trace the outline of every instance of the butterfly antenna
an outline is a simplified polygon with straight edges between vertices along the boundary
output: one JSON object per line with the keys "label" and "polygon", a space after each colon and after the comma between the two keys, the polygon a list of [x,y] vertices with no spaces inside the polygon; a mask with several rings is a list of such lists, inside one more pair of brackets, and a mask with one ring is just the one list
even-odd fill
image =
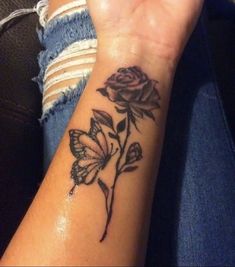
{"label": "butterfly antenna", "polygon": [[111,153],[110,151],[111,156],[115,155],[117,153],[118,149],[117,147],[116,149],[113,153],[113,143],[111,143]]}
{"label": "butterfly antenna", "polygon": [[70,191],[69,194],[71,197],[73,195],[76,187],[76,184],[75,184]]}
{"label": "butterfly antenna", "polygon": [[111,143],[111,149],[110,154],[112,154],[113,150],[113,143]]}

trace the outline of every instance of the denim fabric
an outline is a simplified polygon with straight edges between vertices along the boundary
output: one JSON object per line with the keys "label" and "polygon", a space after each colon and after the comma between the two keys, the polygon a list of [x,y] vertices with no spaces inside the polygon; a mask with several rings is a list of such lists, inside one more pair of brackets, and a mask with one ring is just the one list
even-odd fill
{"label": "denim fabric", "polygon": [[64,49],[74,42],[79,41],[96,38],[96,34],[88,11],[83,11],[83,12],[75,14],[71,16],[66,16],[61,19],[57,19],[53,20],[47,24],[44,30],[39,30],[38,33],[39,39],[41,43],[45,48],[45,50],[41,51],[38,57],[38,60],[40,68],[40,72],[38,76],[34,79],[38,84],[42,93],[43,91],[43,77],[45,73],[46,68],[52,60],[56,58]]}
{"label": "denim fabric", "polygon": [[71,93],[65,94],[60,98],[58,100],[55,104],[52,110],[43,116],[42,120],[44,136],[44,162],[45,170],[47,169],[61,139],[63,135],[65,129],[79,99],[86,84],[86,79],[83,79],[77,86],[77,88]]}
{"label": "denim fabric", "polygon": [[[146,265],[151,266],[173,265],[178,266],[235,266],[235,153],[234,146],[225,118],[210,57],[203,18],[201,18],[195,31],[192,36],[179,65],[173,89],[173,93],[168,117],[166,135],[156,189],[153,207]],[[82,92],[84,84],[79,86],[76,93],[62,97],[43,121],[45,150],[45,169],[49,163],[64,132],[65,128]],[[54,46],[47,45],[47,53],[55,53]],[[55,36],[47,34],[48,43],[52,44]],[[91,34],[92,27],[88,27],[87,36]],[[75,34],[77,39],[81,38],[77,32]],[[61,35],[56,37],[59,43]],[[85,20],[78,23],[87,23]]]}
{"label": "denim fabric", "polygon": [[233,2],[232,1],[224,0],[207,0],[206,3],[208,9],[211,17],[215,17],[225,19],[223,18],[229,19],[235,21],[235,6]]}
{"label": "denim fabric", "polygon": [[235,154],[234,145],[227,126],[210,58],[205,27],[201,19],[185,51],[177,71],[168,118],[165,141],[157,183],[153,207],[147,259],[147,266],[175,265],[180,266],[235,266]]}

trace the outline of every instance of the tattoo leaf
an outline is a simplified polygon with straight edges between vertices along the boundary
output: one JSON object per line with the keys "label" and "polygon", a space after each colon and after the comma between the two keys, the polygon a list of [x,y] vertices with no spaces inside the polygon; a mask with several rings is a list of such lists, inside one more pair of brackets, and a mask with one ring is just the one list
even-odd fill
{"label": "tattoo leaf", "polygon": [[126,167],[123,171],[124,172],[131,172],[137,169],[139,167],[137,166],[128,166],[130,167]]}
{"label": "tattoo leaf", "polygon": [[121,114],[123,114],[127,112],[127,109],[121,109],[116,106],[115,107],[116,111]]}
{"label": "tattoo leaf", "polygon": [[155,121],[155,118],[152,112],[147,110],[142,110],[145,115]]}
{"label": "tattoo leaf", "polygon": [[117,139],[117,136],[114,134],[110,132],[108,134],[110,138],[115,139]]}
{"label": "tattoo leaf", "polygon": [[129,114],[131,122],[132,122],[138,132],[140,132],[140,131],[137,126],[137,122],[136,124],[137,121],[134,115],[130,112]]}
{"label": "tattoo leaf", "polygon": [[106,199],[108,198],[109,193],[109,189],[107,185],[99,178],[98,180],[98,184],[104,194]]}
{"label": "tattoo leaf", "polygon": [[124,131],[126,127],[126,118],[125,118],[119,122],[117,126],[117,132],[120,133]]}
{"label": "tattoo leaf", "polygon": [[[149,78],[147,74],[142,71],[140,67],[136,66],[131,66],[127,68],[120,68],[107,79],[102,87],[95,90],[114,105],[117,114],[123,118],[116,122],[110,114],[102,110],[93,109],[93,115],[91,118],[91,125],[88,133],[80,129],[74,129],[69,131],[70,139],[70,149],[73,155],[76,159],[72,166],[70,175],[74,182],[73,186],[69,193],[71,197],[79,184],[90,185],[97,181],[98,186],[101,190],[102,194],[105,199],[106,221],[100,241],[101,242],[106,238],[113,213],[113,206],[116,198],[115,193],[117,182],[121,174],[135,171],[140,167],[138,163],[143,157],[143,153],[141,145],[138,141],[130,142],[131,131],[136,129],[140,133],[139,127],[139,122],[145,119],[150,119],[156,122],[154,111],[160,108],[160,96],[158,90],[158,81]],[[117,153],[116,162],[112,181],[108,183],[99,178],[99,174],[107,165],[112,156]],[[114,147],[113,143],[115,143],[116,151],[113,151]],[[102,129],[105,127],[109,129]]]}
{"label": "tattoo leaf", "polygon": [[108,94],[106,90],[106,88],[100,88],[96,90],[99,92],[104,96],[108,96]]}
{"label": "tattoo leaf", "polygon": [[100,123],[112,129],[113,129],[113,122],[112,118],[107,112],[93,109],[93,113],[96,120]]}

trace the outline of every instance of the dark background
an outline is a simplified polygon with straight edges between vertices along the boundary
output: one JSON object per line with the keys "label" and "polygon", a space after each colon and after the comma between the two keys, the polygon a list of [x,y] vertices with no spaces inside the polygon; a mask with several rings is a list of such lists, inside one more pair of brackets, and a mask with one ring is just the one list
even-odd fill
{"label": "dark background", "polygon": [[[41,49],[35,31],[38,19],[37,15],[31,15],[26,17],[19,19],[5,27],[4,31],[0,32],[0,255],[1,255],[18,226],[31,202],[41,180],[42,166],[42,132],[38,121],[41,111],[41,95],[36,84],[30,80],[38,74],[37,55]],[[31,7],[37,2],[32,0],[12,1],[0,0],[0,19],[6,17],[10,12],[23,7]]]}
{"label": "dark background", "polygon": [[[42,130],[38,121],[41,114],[41,95],[36,84],[30,80],[37,75],[39,71],[37,63],[37,56],[41,48],[35,31],[38,24],[38,19],[37,15],[30,15],[10,23],[0,34],[0,255],[3,253],[8,243],[18,226],[29,206],[37,190],[42,178]],[[231,132],[235,139],[235,55],[234,51],[235,45],[235,25],[234,21],[235,15],[234,7],[227,0],[206,0],[208,16],[207,24],[212,58],[215,68],[216,75],[224,105],[225,110]],[[32,0],[10,1],[0,0],[0,19],[6,17],[10,12],[23,7],[31,7],[38,1]]]}

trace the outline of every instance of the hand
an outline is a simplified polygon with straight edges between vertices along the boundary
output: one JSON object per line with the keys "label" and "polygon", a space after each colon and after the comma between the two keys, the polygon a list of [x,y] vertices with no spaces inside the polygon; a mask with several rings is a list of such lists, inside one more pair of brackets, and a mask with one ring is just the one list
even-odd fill
{"label": "hand", "polygon": [[99,46],[117,50],[130,49],[131,42],[142,47],[147,52],[152,53],[155,51],[160,56],[174,60],[178,58],[182,51],[186,42],[194,27],[201,9],[204,0],[88,0],[89,9],[97,32]]}

